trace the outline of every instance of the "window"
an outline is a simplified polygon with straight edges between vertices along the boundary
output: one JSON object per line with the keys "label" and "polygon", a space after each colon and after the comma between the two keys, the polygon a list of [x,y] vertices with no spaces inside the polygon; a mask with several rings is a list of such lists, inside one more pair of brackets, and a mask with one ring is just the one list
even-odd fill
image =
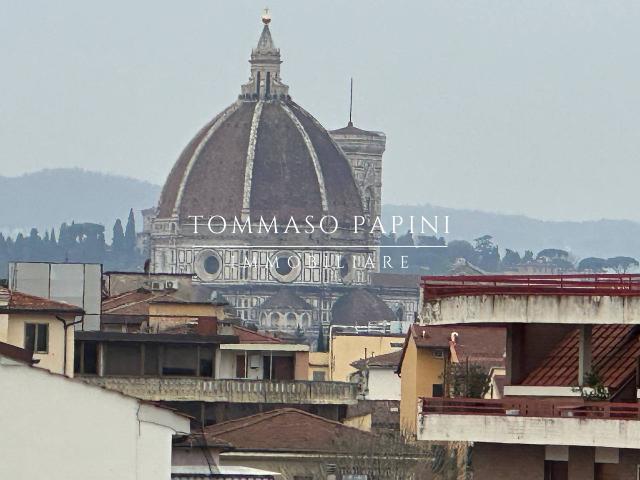
{"label": "window", "polygon": [[215,255],[210,255],[212,256],[206,257],[206,258],[203,265],[206,272],[212,275],[213,275],[217,274],[220,268],[220,263],[218,259]]}
{"label": "window", "polygon": [[49,335],[48,324],[43,324],[27,323],[25,326],[25,349],[32,351],[34,353],[48,353],[48,337]]}
{"label": "window", "polygon": [[326,377],[325,372],[323,371],[313,371],[313,381],[325,381]]}
{"label": "window", "polygon": [[568,462],[564,461],[552,461],[546,460],[544,464],[544,480],[568,480]]}
{"label": "window", "polygon": [[292,270],[292,265],[289,257],[283,256],[279,256],[281,257],[277,257],[275,269],[279,275],[284,276],[288,275]]}
{"label": "window", "polygon": [[199,358],[199,372],[200,376],[205,377],[214,377],[214,352],[212,348],[206,347],[200,347]]}
{"label": "window", "polygon": [[247,377],[246,372],[246,363],[247,359],[245,354],[239,354],[237,355],[236,356],[236,378],[245,378]]}
{"label": "window", "polygon": [[434,350],[433,353],[433,357],[436,358],[444,358],[444,351],[439,349],[440,350]]}
{"label": "window", "polygon": [[432,398],[436,398],[445,396],[444,395],[444,391],[443,384],[433,384],[432,387]]}

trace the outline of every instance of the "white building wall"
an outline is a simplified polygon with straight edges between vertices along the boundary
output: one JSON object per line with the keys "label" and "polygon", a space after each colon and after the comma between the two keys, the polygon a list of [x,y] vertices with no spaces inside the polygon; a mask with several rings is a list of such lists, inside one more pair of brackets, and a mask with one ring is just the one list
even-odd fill
{"label": "white building wall", "polygon": [[171,469],[171,438],[176,431],[189,432],[189,420],[166,410],[141,403],[136,399],[89,385],[0,357],[0,423],[2,430],[0,437],[0,450],[2,457],[0,464],[0,479],[45,478],[52,480],[129,480],[169,480]]}
{"label": "white building wall", "polygon": [[634,420],[512,416],[438,414],[419,415],[417,439],[428,441],[453,441],[514,444],[559,445],[637,449],[640,436],[640,421]]}
{"label": "white building wall", "polygon": [[393,369],[382,369],[377,368],[369,370],[368,385],[368,393],[366,397],[367,400],[401,400],[401,384],[400,377],[396,375]]}
{"label": "white building wall", "polygon": [[509,323],[570,324],[574,325],[587,324],[640,324],[640,297],[633,296],[535,295],[497,295],[455,296],[424,303],[422,313],[423,319],[430,324]]}

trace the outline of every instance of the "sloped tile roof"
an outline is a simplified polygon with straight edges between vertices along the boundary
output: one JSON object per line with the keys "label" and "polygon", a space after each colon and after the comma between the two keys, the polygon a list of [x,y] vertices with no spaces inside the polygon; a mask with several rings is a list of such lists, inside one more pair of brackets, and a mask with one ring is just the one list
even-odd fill
{"label": "sloped tile roof", "polygon": [[[592,332],[592,362],[593,370],[597,372],[605,386],[614,389],[618,389],[635,374],[637,360],[640,355],[640,327],[628,325],[594,325]],[[521,385],[540,386],[576,386],[578,381],[578,371],[579,329],[567,333],[549,354],[539,367],[529,374]]]}
{"label": "sloped tile roof", "polygon": [[370,368],[391,368],[395,369],[399,364],[402,354],[402,349],[394,352],[373,356],[366,359],[360,359],[350,364],[357,369],[363,369],[366,365]]}
{"label": "sloped tile roof", "polygon": [[149,304],[165,303],[176,304],[203,304],[220,305],[225,303],[215,302],[207,300],[194,300],[192,297],[198,292],[192,291],[183,293],[175,291],[170,291],[164,290],[154,291],[141,288],[139,289],[126,292],[104,299],[102,303],[102,313],[107,314],[130,315],[149,315]]}
{"label": "sloped tile roof", "polygon": [[373,438],[371,434],[349,427],[337,422],[293,408],[283,408],[205,427],[205,435],[232,444],[237,451],[290,452],[336,452],[351,442],[356,444],[359,439],[367,441]]}
{"label": "sloped tile roof", "polygon": [[77,306],[65,302],[53,300],[24,293],[10,290],[2,288],[5,299],[8,295],[9,299],[7,305],[0,305],[0,311],[8,313],[13,312],[24,312],[22,311],[70,314],[80,315],[84,313],[83,309]]}
{"label": "sloped tile roof", "polygon": [[[257,332],[237,325],[232,325],[233,335],[238,336],[239,343],[263,343],[278,344],[285,343],[284,341],[270,335]],[[173,326],[164,330],[163,333],[172,334],[197,334],[197,325],[196,321]]]}
{"label": "sloped tile roof", "polygon": [[302,298],[295,294],[291,288],[281,287],[274,295],[268,298],[260,305],[260,309],[281,309],[304,310],[313,310],[312,306]]}
{"label": "sloped tile roof", "polygon": [[468,326],[464,325],[448,326],[439,326],[412,324],[408,330],[397,371],[401,371],[402,363],[409,339],[412,338],[418,348],[451,348],[451,336],[454,331],[458,334],[455,349],[459,361],[467,361],[480,365],[488,369],[494,366],[503,366],[505,362],[506,340],[506,331],[505,327],[487,326]]}
{"label": "sloped tile roof", "polygon": [[286,343],[282,340],[277,338],[270,335],[261,333],[242,327],[233,325],[234,334],[238,336],[240,343],[273,343],[275,344]]}
{"label": "sloped tile roof", "polygon": [[341,325],[366,326],[370,322],[393,321],[398,320],[394,313],[380,297],[365,290],[360,288],[354,288],[348,293],[340,297],[334,304],[332,311],[332,324]]}

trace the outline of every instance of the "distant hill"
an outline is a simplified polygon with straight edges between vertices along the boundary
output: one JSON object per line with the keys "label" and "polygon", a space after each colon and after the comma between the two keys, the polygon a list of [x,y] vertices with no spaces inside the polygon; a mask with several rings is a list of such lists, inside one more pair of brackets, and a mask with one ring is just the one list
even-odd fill
{"label": "distant hill", "polygon": [[[0,232],[14,234],[20,231],[27,233],[34,225],[42,232],[53,227],[57,229],[62,222],[92,222],[106,225],[107,239],[110,239],[112,225],[116,218],[126,219],[130,207],[134,209],[140,222],[139,210],[156,205],[161,187],[151,183],[123,176],[86,171],[81,169],[48,169],[16,177],[0,177]],[[387,223],[391,215],[414,216],[449,215],[451,234],[446,238],[471,240],[486,234],[491,234],[501,249],[510,248],[523,252],[526,248],[536,252],[544,248],[558,248],[569,250],[575,257],[595,256],[608,257],[625,254],[640,259],[640,223],[622,220],[605,220],[580,222],[564,221],[542,221],[523,216],[442,207],[426,204],[421,206],[385,205],[382,211]]]}
{"label": "distant hill", "polygon": [[624,255],[640,258],[640,223],[626,220],[605,220],[576,222],[572,221],[545,221],[534,219],[521,215],[511,215],[470,210],[448,208],[426,204],[421,206],[383,205],[383,215],[385,224],[390,224],[390,217],[397,214],[407,219],[410,215],[419,216],[450,215],[450,235],[444,236],[449,240],[459,239],[470,240],[486,234],[493,236],[502,253],[506,247],[521,253],[526,249],[536,252],[545,248],[560,248],[568,251],[577,258],[583,258],[588,256],[605,257]]}
{"label": "distant hill", "polygon": [[14,235],[20,231],[28,233],[31,228],[35,226],[42,232],[53,227],[58,228],[62,222],[93,222],[105,225],[107,238],[111,237],[111,229],[116,218],[126,221],[130,207],[137,211],[156,204],[160,191],[160,187],[150,183],[122,176],[92,172],[79,169],[48,169],[16,177],[0,177],[0,231]]}

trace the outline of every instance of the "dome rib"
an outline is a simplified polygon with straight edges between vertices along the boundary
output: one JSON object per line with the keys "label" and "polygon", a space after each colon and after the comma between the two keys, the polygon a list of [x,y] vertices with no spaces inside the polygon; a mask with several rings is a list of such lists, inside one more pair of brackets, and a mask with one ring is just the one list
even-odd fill
{"label": "dome rib", "polygon": [[181,182],[178,190],[173,213],[178,213],[181,205],[185,187],[194,164],[198,159],[201,152],[217,129],[221,126],[228,117],[237,111],[240,106],[240,102],[236,102],[221,113],[206,134],[198,144],[193,153],[188,163],[182,176]]}
{"label": "dome rib", "polygon": [[315,151],[318,156],[321,170],[325,177],[329,177],[333,180],[325,185],[328,202],[328,208],[331,214],[342,220],[353,221],[353,215],[363,215],[363,205],[353,173],[346,157],[341,149],[317,120],[303,108],[291,100],[288,104],[292,111],[308,134]]}
{"label": "dome rib", "polygon": [[261,216],[268,218],[276,217],[286,223],[288,218],[293,217],[302,220],[309,214],[318,219],[323,215],[323,211],[320,187],[309,150],[301,133],[292,120],[282,107],[282,102],[265,102],[258,129],[256,150],[252,176],[250,207],[251,216],[257,218]]}
{"label": "dome rib", "polygon": [[327,214],[328,210],[327,193],[323,174],[320,165],[317,153],[309,136],[302,124],[291,110],[285,103],[281,103],[281,107],[287,114],[296,127],[303,139],[312,160],[320,190],[321,201],[323,214]]}
{"label": "dome rib", "polygon": [[253,116],[249,136],[249,143],[246,160],[243,196],[242,215],[245,216],[249,215],[250,211],[250,202],[253,174],[253,168],[254,164],[259,125],[264,103],[263,101],[258,101]]}

